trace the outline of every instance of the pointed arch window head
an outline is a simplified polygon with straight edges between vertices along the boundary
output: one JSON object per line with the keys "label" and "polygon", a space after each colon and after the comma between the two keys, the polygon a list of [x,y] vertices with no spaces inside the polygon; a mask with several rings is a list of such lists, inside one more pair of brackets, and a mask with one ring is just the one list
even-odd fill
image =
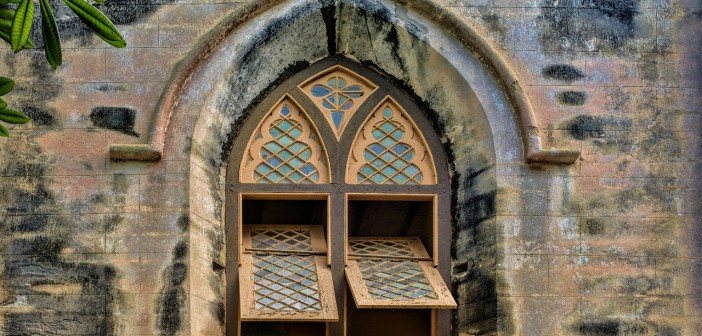
{"label": "pointed arch window head", "polygon": [[299,85],[300,89],[308,96],[323,113],[327,121],[331,127],[338,141],[350,119],[362,104],[378,87],[364,78],[341,66],[334,66],[318,74]]}
{"label": "pointed arch window head", "polygon": [[240,179],[242,183],[272,183],[295,184],[313,184],[330,182],[329,169],[327,154],[316,129],[303,109],[290,97],[286,95],[267,113],[250,140],[242,164]]}
{"label": "pointed arch window head", "polygon": [[403,185],[436,184],[436,176],[433,160],[423,137],[409,116],[393,99],[388,96],[378,105],[367,119],[359,131],[353,143],[348,162],[346,176],[346,182],[350,184],[390,184]]}

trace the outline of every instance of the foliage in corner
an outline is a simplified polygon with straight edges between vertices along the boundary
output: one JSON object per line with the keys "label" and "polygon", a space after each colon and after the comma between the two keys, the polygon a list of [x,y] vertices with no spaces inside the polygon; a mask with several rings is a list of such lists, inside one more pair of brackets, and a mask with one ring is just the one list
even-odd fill
{"label": "foliage in corner", "polygon": [[[24,49],[34,48],[30,35],[34,20],[35,0],[0,0],[0,38],[10,44],[12,49],[16,53]],[[112,46],[119,48],[126,48],[126,41],[111,21],[98,9],[84,0],[62,0],[66,5],[99,37]],[[55,69],[62,64],[62,53],[58,27],[49,0],[38,0],[41,14],[42,35],[45,55],[49,64]],[[27,116],[20,112],[7,108],[7,102],[0,97],[0,121],[15,124],[24,124],[30,120]],[[5,77],[0,77],[0,96],[5,95],[13,89],[14,81]],[[0,123],[0,136],[9,136],[9,130]],[[106,0],[95,0],[95,2],[102,3]]]}

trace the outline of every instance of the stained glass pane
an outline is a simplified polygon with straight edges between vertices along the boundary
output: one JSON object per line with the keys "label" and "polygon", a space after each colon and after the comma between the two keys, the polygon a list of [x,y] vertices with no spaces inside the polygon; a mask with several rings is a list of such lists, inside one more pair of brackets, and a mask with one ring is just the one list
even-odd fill
{"label": "stained glass pane", "polygon": [[[242,161],[242,182],[267,183],[326,183],[328,179],[328,165],[317,135],[309,122],[294,105],[284,101],[271,111],[269,115],[261,124],[256,134],[267,135],[254,137],[249,147],[260,148],[259,153],[251,153],[252,160]],[[320,181],[320,168],[325,173],[324,180]],[[304,171],[299,170],[302,166],[306,167]]]}
{"label": "stained glass pane", "polygon": [[[387,98],[390,103],[381,103],[380,107],[370,116],[353,145],[347,173],[348,183],[374,184],[419,184],[426,181],[425,174],[430,174],[430,182],[434,181],[433,164],[430,158],[425,155],[426,147],[416,131],[405,115],[394,103],[391,99]],[[418,157],[416,154],[420,149],[422,156]],[[360,143],[363,147],[359,148]]]}
{"label": "stained glass pane", "polygon": [[338,140],[352,115],[356,112],[359,107],[377,87],[362,77],[340,66],[336,66],[322,72],[300,85],[300,87],[322,111],[333,130]]}

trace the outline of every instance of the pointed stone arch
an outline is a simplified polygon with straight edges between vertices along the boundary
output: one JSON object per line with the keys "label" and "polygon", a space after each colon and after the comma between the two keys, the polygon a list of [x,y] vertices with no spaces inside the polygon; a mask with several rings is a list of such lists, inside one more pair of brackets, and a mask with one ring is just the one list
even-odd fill
{"label": "pointed stone arch", "polygon": [[223,268],[230,249],[225,249],[226,203],[237,201],[226,198],[228,188],[226,172],[231,144],[254,107],[278,84],[313,63],[333,55],[342,54],[393,81],[421,106],[441,139],[450,159],[449,165],[452,179],[452,266],[450,271],[459,306],[454,323],[457,333],[489,333],[510,326],[509,304],[502,304],[499,315],[497,308],[505,282],[498,272],[504,254],[496,219],[498,179],[496,172],[503,164],[533,162],[556,164],[572,163],[580,156],[576,150],[544,149],[540,132],[527,98],[513,73],[497,52],[464,21],[444,11],[434,0],[303,0],[269,1],[262,0],[244,4],[208,34],[178,68],[162,96],[154,115],[148,143],[136,145],[113,145],[109,152],[113,160],[168,161],[188,161],[190,177],[189,188],[190,234],[188,263],[189,289],[187,302],[189,318],[188,333],[214,335],[226,333],[224,303],[227,297],[235,297],[234,288],[226,286],[226,279],[232,275]]}

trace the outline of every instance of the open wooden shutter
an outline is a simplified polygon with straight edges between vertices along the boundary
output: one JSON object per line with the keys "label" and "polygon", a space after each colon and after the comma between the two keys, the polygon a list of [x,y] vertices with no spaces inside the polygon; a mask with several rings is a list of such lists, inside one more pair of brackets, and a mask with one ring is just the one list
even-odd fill
{"label": "open wooden shutter", "polygon": [[322,226],[304,225],[243,225],[243,243],[244,251],[239,275],[240,283],[240,312],[242,321],[338,321],[331,272],[326,263],[326,244]]}
{"label": "open wooden shutter", "polygon": [[456,303],[436,268],[434,268],[430,258],[419,238],[403,237],[397,238],[377,237],[349,238],[349,259],[346,269],[346,277],[356,304],[357,308],[438,308],[453,309],[457,307]]}

